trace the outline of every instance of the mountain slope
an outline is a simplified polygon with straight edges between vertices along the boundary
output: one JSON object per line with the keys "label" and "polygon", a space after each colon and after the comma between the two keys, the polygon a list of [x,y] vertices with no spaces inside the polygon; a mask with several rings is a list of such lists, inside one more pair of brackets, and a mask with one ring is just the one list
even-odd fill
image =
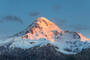
{"label": "mountain slope", "polygon": [[[14,56],[13,54],[14,59],[15,57],[16,56],[21,57],[23,59],[24,56],[28,56],[26,57],[30,58],[29,55],[26,54],[29,54],[30,52],[31,59],[33,55],[31,55],[32,54],[34,54],[38,59],[39,60],[42,58],[47,60],[51,59],[54,60],[52,59],[56,60],[55,59],[59,60],[62,59],[62,60],[67,59],[67,58],[69,55],[74,57],[75,59],[78,58],[74,56],[76,56],[81,53],[82,53],[83,50],[88,49],[90,48],[90,43],[89,39],[84,36],[80,33],[76,32],[65,31],[60,29],[57,25],[47,19],[43,17],[39,17],[41,18],[37,18],[32,24],[28,26],[28,28],[23,31],[16,34],[8,39],[4,40],[5,41],[0,40],[0,55],[4,56],[5,55],[9,57],[8,55],[10,55],[11,56],[13,52]],[[34,51],[37,51],[37,53],[34,53]],[[20,53],[20,55],[18,56],[18,53]],[[46,54],[45,56],[42,54]],[[49,57],[45,57],[48,55]],[[52,57],[53,55],[53,58],[50,57]],[[49,43],[49,47],[48,45]],[[51,56],[49,56],[50,54]],[[8,54],[5,54],[6,53]],[[40,54],[42,55],[39,55]],[[23,57],[22,56],[23,54]]]}
{"label": "mountain slope", "polygon": [[[29,25],[27,29],[15,35],[16,36],[21,36],[23,37],[21,38],[25,38],[33,40],[35,40],[33,39],[37,40],[41,38],[44,38],[48,40],[55,41],[52,39],[54,35],[53,31],[61,32],[61,29],[57,26],[55,26],[57,25],[47,19],[43,17],[39,17],[41,18],[37,18],[33,23]],[[22,36],[23,34],[25,36]]]}
{"label": "mountain slope", "polygon": [[28,26],[28,28],[24,30],[24,31],[17,34],[13,37],[5,41],[1,42],[1,46],[5,45],[9,45],[9,48],[19,48],[26,49],[31,48],[37,46],[43,46],[49,43],[52,45],[53,45],[59,48],[60,49],[56,49],[59,51],[65,54],[76,54],[82,51],[82,49],[88,48],[90,47],[90,43],[88,41],[87,43],[87,38],[83,37],[83,35],[81,33],[75,32],[66,31],[62,30],[55,24],[47,19],[43,17],[39,17],[41,18],[37,18],[32,24]]}
{"label": "mountain slope", "polygon": [[31,48],[25,50],[18,48],[13,49],[9,49],[7,50],[6,48],[2,47],[0,47],[0,52],[2,49],[2,54],[0,54],[0,60],[90,60],[90,49],[81,50],[83,51],[77,54],[71,55],[63,54],[56,50],[55,48],[58,48],[53,46],[49,44],[48,45],[40,47],[39,46]]}

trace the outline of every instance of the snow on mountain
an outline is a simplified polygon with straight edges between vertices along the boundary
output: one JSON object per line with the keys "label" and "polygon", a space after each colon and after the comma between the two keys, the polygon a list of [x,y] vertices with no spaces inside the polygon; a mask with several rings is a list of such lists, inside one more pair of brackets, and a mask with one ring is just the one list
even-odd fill
{"label": "snow on mountain", "polygon": [[66,31],[62,32],[55,36],[55,42],[51,42],[60,49],[57,50],[66,54],[75,54],[81,52],[83,49],[88,48],[90,47],[90,43],[86,41],[82,41],[81,39],[83,38],[76,32],[72,32]]}
{"label": "snow on mountain", "polygon": [[43,17],[39,17],[41,18],[37,18],[27,29],[26,28],[27,32],[23,37],[24,38],[32,39],[33,41],[33,39],[37,40],[41,38],[44,38],[48,40],[55,41],[52,39],[54,35],[53,31],[61,32],[61,29],[57,26],[55,26],[57,25],[47,19]]}
{"label": "snow on mountain", "polygon": [[16,34],[12,37],[6,40],[2,41],[0,41],[0,46],[2,46],[14,49],[15,48],[27,49],[30,48],[37,46],[43,46],[48,44],[48,43],[52,45],[57,47],[56,50],[65,54],[76,54],[82,51],[83,49],[90,48],[90,44],[89,39],[88,40],[85,36],[84,38],[83,35],[77,32],[73,32],[61,30],[57,25],[47,19],[43,17],[39,17],[41,18],[37,18],[32,24],[28,26],[28,28],[23,31],[18,33],[19,34]]}
{"label": "snow on mountain", "polygon": [[15,38],[10,38],[6,40],[2,41],[1,39],[0,42],[0,46],[2,46],[14,49],[15,48],[19,48],[26,49],[31,48],[37,46],[43,46],[47,44],[48,42],[49,44],[49,40],[43,39],[44,38],[37,40],[33,40],[27,39],[23,39],[20,37],[13,37]]}
{"label": "snow on mountain", "polygon": [[26,49],[31,48],[37,46],[42,46],[46,44],[47,44],[48,40],[43,39],[35,40],[31,40],[19,38],[16,38],[13,43],[8,47],[13,48],[19,48]]}
{"label": "snow on mountain", "polygon": [[[28,27],[27,29],[24,30],[24,31],[18,33],[18,34],[15,34],[15,36],[22,36],[22,38],[31,39],[31,40],[37,40],[41,38],[44,38],[48,40],[55,41],[52,39],[54,35],[53,31],[61,32],[61,29],[55,24],[54,23],[43,17],[38,18],[31,24]],[[22,35],[23,35],[23,36]]]}

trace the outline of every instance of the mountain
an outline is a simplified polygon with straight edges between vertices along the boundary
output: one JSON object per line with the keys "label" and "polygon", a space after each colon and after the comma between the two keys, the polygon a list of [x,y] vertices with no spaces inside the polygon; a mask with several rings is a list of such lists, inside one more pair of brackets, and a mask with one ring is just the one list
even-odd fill
{"label": "mountain", "polygon": [[[53,31],[61,32],[61,29],[55,24],[47,19],[43,17],[39,17],[41,18],[37,18],[33,23],[29,25],[27,29],[17,34],[14,35],[17,36],[21,36],[24,38],[30,39],[35,40],[33,39],[37,40],[41,38],[44,38],[48,40],[52,40],[53,41],[53,39],[52,39],[54,34]],[[23,34],[25,36],[22,36]]]}
{"label": "mountain", "polygon": [[[55,24],[47,19],[43,17],[39,17],[41,18],[38,18],[24,30],[16,34],[5,40],[0,40],[0,60],[71,60],[69,59],[74,60],[81,60],[85,59],[90,60],[89,56],[90,52],[89,49],[90,51],[90,41],[89,41],[90,39],[87,38],[80,33],[79,32],[75,32],[65,31],[61,29]],[[81,57],[82,56],[84,57]]]}

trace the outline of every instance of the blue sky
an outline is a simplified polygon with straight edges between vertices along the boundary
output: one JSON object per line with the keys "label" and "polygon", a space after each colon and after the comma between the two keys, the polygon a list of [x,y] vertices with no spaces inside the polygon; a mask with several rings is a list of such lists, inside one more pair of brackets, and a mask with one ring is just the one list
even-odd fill
{"label": "blue sky", "polygon": [[[5,22],[0,22],[0,35],[12,35],[23,30],[29,25],[38,17],[45,17],[49,19],[54,22],[62,29],[73,31],[77,31],[82,33],[83,34],[88,37],[90,37],[90,0],[0,0],[0,21],[4,21]],[[11,21],[12,20],[8,21],[7,21],[6,17],[8,16],[12,16],[16,17],[14,16],[18,17],[18,19],[16,22],[15,20]],[[37,12],[40,14],[37,16],[30,16],[30,13],[35,13],[33,12]],[[24,21],[23,22],[23,24],[20,23],[20,20]]]}

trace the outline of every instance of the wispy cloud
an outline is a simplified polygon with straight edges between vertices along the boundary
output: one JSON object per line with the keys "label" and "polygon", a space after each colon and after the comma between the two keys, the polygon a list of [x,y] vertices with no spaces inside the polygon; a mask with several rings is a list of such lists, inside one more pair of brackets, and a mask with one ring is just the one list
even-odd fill
{"label": "wispy cloud", "polygon": [[61,7],[60,5],[54,5],[53,8],[54,11],[60,11]]}
{"label": "wispy cloud", "polygon": [[40,12],[31,12],[30,11],[29,16],[36,17],[34,16],[39,16],[40,14]]}
{"label": "wispy cloud", "polygon": [[70,25],[68,26],[74,30],[78,31],[83,30],[89,30],[90,29],[89,26],[85,25],[78,24],[76,25]]}
{"label": "wispy cloud", "polygon": [[55,18],[51,18],[51,20],[52,20],[57,24],[59,24],[59,26],[62,26],[66,24],[67,22],[67,20],[63,19]]}
{"label": "wispy cloud", "polygon": [[15,22],[19,22],[19,23],[23,24],[23,20],[20,18],[16,16],[6,16],[2,18],[1,18],[0,22],[2,23],[3,22],[11,21]]}
{"label": "wispy cloud", "polygon": [[78,24],[69,24],[69,21],[65,19],[53,18],[50,19],[55,22],[58,26],[63,28],[64,29],[72,29],[74,31],[81,31],[86,30],[90,30],[89,26],[88,25]]}

